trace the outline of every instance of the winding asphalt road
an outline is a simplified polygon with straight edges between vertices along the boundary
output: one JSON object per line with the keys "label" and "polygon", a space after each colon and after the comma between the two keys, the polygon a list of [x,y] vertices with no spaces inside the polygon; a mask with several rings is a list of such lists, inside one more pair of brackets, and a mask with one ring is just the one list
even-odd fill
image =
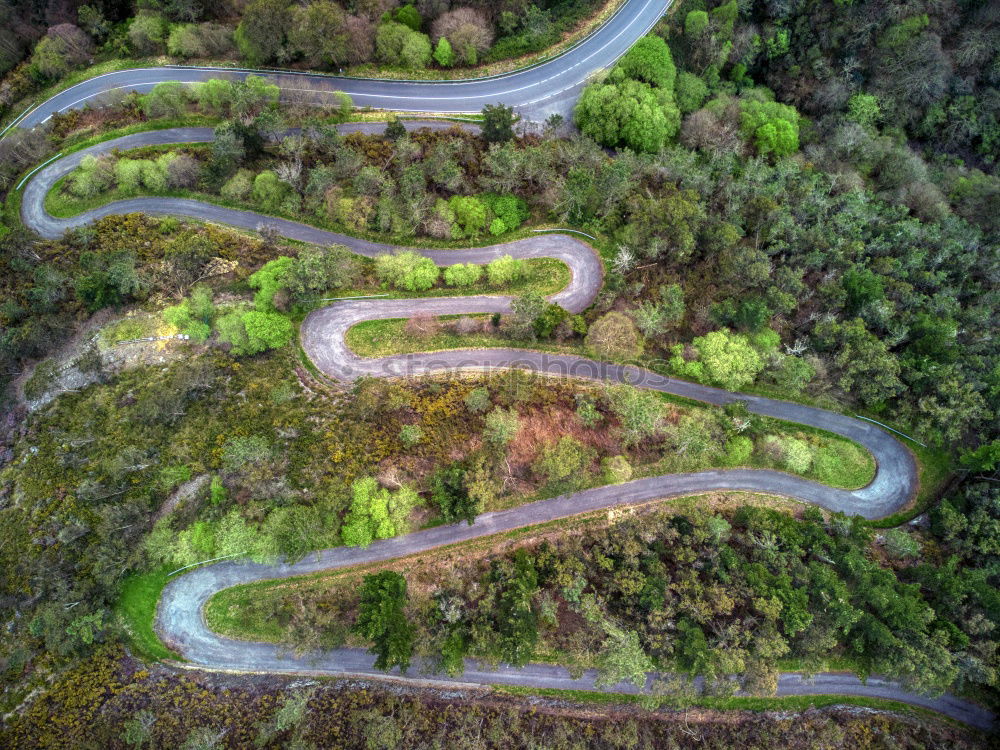
{"label": "winding asphalt road", "polygon": [[[194,664],[220,669],[337,674],[378,675],[371,653],[345,648],[299,658],[272,644],[242,642],[221,637],[206,628],[203,606],[215,593],[235,585],[307,574],[421,553],[434,548],[578,514],[665,498],[718,490],[753,491],[781,495],[867,518],[883,517],[907,505],[917,489],[917,470],[912,454],[893,437],[869,423],[805,405],[728,392],[666,377],[638,367],[614,365],[578,357],[510,349],[467,350],[363,359],[349,351],[343,338],[349,327],[364,320],[429,315],[509,312],[510,297],[479,296],[475,297],[410,300],[361,300],[340,302],[310,313],[300,330],[303,348],[319,369],[332,378],[350,381],[365,374],[383,377],[409,376],[444,371],[522,368],[552,375],[621,382],[714,404],[743,400],[752,412],[831,431],[864,445],[877,460],[876,476],[868,486],[854,491],[836,489],[777,471],[744,469],[720,470],[646,478],[544,500],[500,512],[481,514],[473,525],[442,526],[375,543],[364,549],[342,547],[320,551],[297,563],[268,565],[225,562],[203,567],[175,578],[163,591],[155,624],[164,641]],[[138,211],[177,215],[253,229],[266,222],[288,238],[324,245],[339,243],[369,257],[396,250],[393,246],[361,240],[293,222],[189,200],[162,198],[140,198],[112,203],[66,220],[46,214],[43,199],[55,182],[74,168],[85,155],[149,145],[212,140],[211,129],[189,128],[137,134],[99,144],[56,161],[39,171],[28,184],[21,203],[24,223],[45,237],[57,237],[67,230],[107,215]],[[551,298],[575,313],[587,308],[601,287],[602,263],[590,247],[568,235],[550,234],[496,246],[464,250],[419,250],[442,265],[457,262],[484,263],[505,253],[520,258],[556,257],[569,265],[572,283]],[[852,675],[828,672],[807,680],[796,674],[783,674],[777,695],[842,694],[887,698],[930,708],[983,729],[992,726],[992,713],[950,695],[934,697],[908,693],[900,685],[874,677],[864,684]],[[446,684],[502,684],[594,690],[594,672],[573,680],[561,666],[534,664],[521,668],[486,668],[470,660],[458,681],[437,674],[431,679]],[[378,131],[384,126],[371,123],[342,126],[342,130]],[[618,684],[609,690],[626,693],[637,690],[631,684]],[[440,123],[408,123],[408,127],[449,127]]]}
{"label": "winding asphalt road", "polygon": [[554,111],[566,115],[586,81],[595,71],[609,66],[655,25],[673,0],[627,0],[616,14],[582,41],[562,54],[538,65],[493,77],[451,81],[409,81],[351,78],[309,73],[275,72],[219,67],[164,66],[118,71],[95,77],[60,92],[22,117],[17,123],[21,128],[32,128],[46,121],[54,114],[88,105],[99,106],[111,92],[132,90],[146,92],[163,81],[201,82],[211,78],[227,77],[241,79],[249,75],[262,75],[280,86],[285,96],[320,104],[333,103],[332,92],[341,91],[350,95],[356,106],[403,111],[451,113],[479,113],[486,104],[504,103],[513,107],[526,119],[538,121]]}

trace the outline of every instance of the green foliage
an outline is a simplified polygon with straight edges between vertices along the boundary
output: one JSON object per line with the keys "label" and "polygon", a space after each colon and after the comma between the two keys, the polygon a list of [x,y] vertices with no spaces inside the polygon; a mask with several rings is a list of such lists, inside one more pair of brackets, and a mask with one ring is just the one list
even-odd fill
{"label": "green foliage", "polygon": [[632,319],[623,313],[612,311],[602,316],[589,327],[586,338],[586,345],[599,358],[619,361],[635,359],[642,353],[644,345],[642,338]]}
{"label": "green foliage", "polygon": [[628,78],[644,82],[657,88],[673,91],[676,74],[676,70],[669,48],[661,36],[649,35],[635,43],[617,64],[620,71]]}
{"label": "green foliage", "polygon": [[680,124],[680,114],[669,89],[653,89],[647,84],[632,80],[626,80],[619,85],[611,84],[592,84],[585,88],[576,106],[574,117],[577,125],[583,133],[603,145],[613,147],[623,146],[638,152],[656,153],[677,134]]}
{"label": "green foliage", "polygon": [[503,447],[512,441],[520,427],[520,421],[517,413],[514,409],[507,410],[500,407],[496,407],[486,415],[485,422],[484,437],[490,443],[499,447]]}
{"label": "green foliage", "polygon": [[407,26],[414,31],[419,31],[423,23],[423,19],[413,4],[406,4],[396,10],[393,15],[394,20]]}
{"label": "green foliage", "polygon": [[521,198],[510,194],[502,195],[488,193],[481,196],[481,200],[493,217],[490,227],[490,231],[494,236],[518,229],[528,217],[529,213],[526,202]]}
{"label": "green foliage", "polygon": [[248,278],[248,283],[251,288],[257,290],[254,297],[254,304],[257,310],[263,312],[274,312],[276,308],[274,302],[275,296],[280,291],[286,288],[288,275],[295,262],[293,258],[285,256],[281,256],[267,263]]}
{"label": "green foliage", "polygon": [[446,37],[442,36],[438,41],[433,53],[433,60],[440,66],[446,68],[453,67],[455,60],[455,56],[451,45]]}
{"label": "green foliage", "polygon": [[483,509],[481,498],[470,494],[467,477],[467,468],[460,464],[453,464],[450,466],[439,470],[433,475],[431,483],[431,494],[432,500],[438,508],[443,520],[450,523],[456,522],[464,519],[471,525],[476,517]]}
{"label": "green foliage", "polygon": [[242,17],[234,36],[236,42],[243,57],[252,64],[259,65],[273,61],[283,53],[285,46],[285,37],[290,21],[286,0],[252,0],[243,10]]}
{"label": "green foliage", "polygon": [[604,458],[601,463],[603,481],[608,484],[617,484],[629,481],[633,475],[633,468],[625,455],[618,455]]}
{"label": "green foliage", "polygon": [[794,107],[771,101],[762,101],[755,99],[744,99],[741,103],[741,132],[746,139],[753,142],[758,152],[763,155],[771,154],[779,158],[796,152],[799,148],[799,116]]}
{"label": "green foliage", "polygon": [[853,95],[848,102],[848,118],[867,128],[873,128],[881,121],[882,117],[881,105],[877,96],[860,92]]}
{"label": "green foliage", "polygon": [[500,287],[513,283],[523,277],[524,273],[524,261],[520,259],[516,259],[508,254],[495,259],[487,265],[487,278],[491,286]]}
{"label": "green foliage", "polygon": [[641,645],[638,632],[623,629],[611,623],[605,623],[607,637],[598,656],[598,675],[594,685],[598,687],[609,687],[627,680],[640,689],[645,687],[648,673],[654,669],[653,662]]}
{"label": "green foliage", "polygon": [[365,576],[360,591],[360,599],[354,631],[363,637],[374,642],[371,650],[377,657],[375,667],[387,671],[398,665],[403,674],[409,666],[414,644],[414,628],[408,621],[404,612],[408,598],[406,582],[402,575],[391,571],[383,571],[376,574]]}
{"label": "green foliage", "polygon": [[612,412],[621,424],[622,443],[627,446],[635,445],[659,432],[663,425],[663,404],[655,393],[624,385],[608,386],[605,392],[605,397]]}
{"label": "green foliage", "polygon": [[424,291],[434,286],[438,279],[440,270],[431,259],[411,251],[405,251],[401,253],[381,255],[376,258],[376,274],[381,281],[409,291]]}
{"label": "green foliage", "polygon": [[156,84],[150,92],[144,97],[143,104],[145,113],[149,118],[166,117],[176,117],[185,111],[188,100],[188,94],[186,86],[176,81],[167,81]]}
{"label": "green foliage", "polygon": [[403,24],[392,21],[380,23],[377,29],[375,42],[376,58],[390,65],[412,69],[421,69],[426,67],[431,59],[432,49],[429,37]]}
{"label": "green foliage", "polygon": [[272,170],[264,170],[254,178],[251,194],[252,199],[263,211],[271,213],[279,212],[290,190],[290,186],[280,180]]}
{"label": "green foliage", "polygon": [[220,317],[216,323],[220,339],[230,345],[230,351],[236,355],[252,355],[271,349],[283,347],[291,341],[295,332],[291,322],[280,313],[253,311],[235,311]]}
{"label": "green foliage", "polygon": [[473,414],[485,412],[491,407],[491,400],[489,390],[484,387],[478,387],[471,390],[464,400],[467,409]]}
{"label": "green foliage", "polygon": [[475,284],[479,281],[483,274],[483,268],[477,264],[455,264],[444,269],[443,277],[446,284],[450,286],[470,286]]}
{"label": "green foliage", "polygon": [[521,119],[515,115],[511,107],[501,104],[491,105],[484,105],[482,112],[483,121],[482,128],[482,136],[487,143],[502,143],[512,140],[514,136],[514,125]]}
{"label": "green foliage", "polygon": [[411,489],[404,487],[393,493],[379,486],[375,479],[368,477],[355,481],[352,485],[352,503],[341,530],[341,536],[345,545],[367,547],[373,540],[392,537],[406,532],[410,512],[420,502],[417,494]]}
{"label": "green foliage", "polygon": [[694,339],[693,344],[698,351],[700,363],[704,366],[706,376],[714,383],[728,390],[738,390],[753,382],[757,375],[763,368],[764,364],[760,356],[745,336],[722,329]]}
{"label": "green foliage", "polygon": [[424,437],[422,429],[417,425],[404,425],[400,431],[400,439],[404,446],[412,447],[419,443]]}
{"label": "green foliage", "polygon": [[685,18],[684,25],[685,35],[691,38],[696,38],[700,36],[707,30],[709,23],[709,18],[707,12],[700,10],[693,10],[688,12]]}
{"label": "green foliage", "polygon": [[486,204],[478,198],[473,196],[454,196],[449,200],[448,205],[461,231],[461,236],[470,237],[475,237],[479,235],[486,229],[488,220],[488,210]]}
{"label": "green foliage", "polygon": [[691,73],[682,72],[677,75],[674,91],[674,96],[678,107],[681,114],[687,114],[700,108],[709,95],[709,89],[703,79]]}
{"label": "green foliage", "polygon": [[582,478],[589,474],[589,468],[595,457],[594,450],[571,436],[563,436],[558,442],[545,446],[532,466],[533,471],[551,482]]}

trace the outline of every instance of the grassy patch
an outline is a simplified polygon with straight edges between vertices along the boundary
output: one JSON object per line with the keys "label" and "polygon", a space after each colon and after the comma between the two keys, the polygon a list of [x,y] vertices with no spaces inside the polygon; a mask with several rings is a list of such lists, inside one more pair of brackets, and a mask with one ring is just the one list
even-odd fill
{"label": "grassy patch", "polygon": [[[449,330],[442,330],[430,336],[418,338],[406,333],[407,319],[383,319],[366,321],[349,328],[346,337],[347,344],[358,356],[376,358],[390,355],[456,349],[491,348],[525,348],[516,342],[496,334],[481,332],[466,334],[459,334]],[[585,348],[579,343],[554,344],[546,342],[537,342],[526,348],[587,356]],[[451,321],[461,317],[471,317],[485,322],[489,316],[475,315],[471,316],[441,316],[440,321]],[[541,283],[545,280],[535,271],[528,274],[537,277],[535,290],[547,295],[552,292],[542,290]],[[530,289],[519,288],[528,280],[502,292],[506,294],[522,294]],[[458,290],[463,296],[467,294],[488,293],[486,289],[474,291],[467,287]],[[562,263],[555,261],[567,274],[568,270]],[[527,261],[529,267],[538,261]]]}
{"label": "grassy patch", "polygon": [[168,580],[168,570],[166,568],[156,571],[131,575],[125,580],[116,609],[130,637],[135,650],[143,657],[156,660],[169,659],[181,659],[181,657],[163,644],[157,636],[153,626],[157,604],[161,593]]}

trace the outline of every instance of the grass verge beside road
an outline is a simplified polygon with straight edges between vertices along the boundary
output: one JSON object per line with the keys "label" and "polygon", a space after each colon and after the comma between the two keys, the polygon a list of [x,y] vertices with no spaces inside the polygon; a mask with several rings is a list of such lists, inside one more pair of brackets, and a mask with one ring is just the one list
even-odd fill
{"label": "grass verge beside road", "polygon": [[131,640],[133,646],[140,656],[154,660],[172,659],[181,660],[180,656],[165,646],[156,634],[154,627],[156,608],[162,591],[168,580],[168,572],[166,568],[156,571],[134,574],[128,577],[123,584],[120,598],[116,606],[116,610]]}

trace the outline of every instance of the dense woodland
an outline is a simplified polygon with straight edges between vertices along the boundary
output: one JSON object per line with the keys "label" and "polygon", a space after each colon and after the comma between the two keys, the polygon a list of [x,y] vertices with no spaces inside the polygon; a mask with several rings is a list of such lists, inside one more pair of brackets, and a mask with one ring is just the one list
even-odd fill
{"label": "dense woodland", "polygon": [[[260,559],[378,537],[580,487],[708,466],[769,465],[846,486],[867,482],[857,450],[823,436],[621,389],[592,389],[511,375],[488,381],[361,382],[345,398],[303,366],[292,340],[300,317],[328,292],[416,295],[507,291],[517,296],[514,314],[501,319],[417,320],[403,325],[409,342],[503,342],[641,362],[679,377],[865,413],[912,434],[953,461],[955,480],[918,526],[877,533],[867,524],[810,512],[800,521],[770,511],[673,512],[579,533],[448,573],[438,584],[383,573],[354,588],[309,592],[319,615],[279,599],[261,600],[240,616],[273,616],[296,644],[370,643],[388,660],[427,655],[454,669],[460,655],[518,662],[551,654],[625,680],[651,665],[709,677],[710,692],[724,694],[737,684],[767,695],[783,659],[809,670],[829,661],[897,676],[916,688],[959,691],[996,706],[1000,498],[1000,372],[994,334],[998,327],[997,21],[991,4],[852,2],[682,4],[606,76],[585,91],[573,118],[521,133],[504,107],[487,111],[481,136],[459,130],[339,136],[333,127],[350,109],[316,111],[285,101],[263,81],[209,83],[192,90],[166,84],[143,96],[123,95],[105,109],[54,117],[49,128],[0,141],[3,186],[8,190],[34,165],[96,133],[152,122],[215,125],[214,145],[117,154],[87,162],[49,196],[49,207],[63,215],[136,193],[190,195],[397,243],[479,244],[516,237],[523,227],[556,222],[594,233],[606,265],[605,287],[593,307],[578,317],[545,302],[552,267],[512,262],[441,269],[411,253],[371,262],[336,248],[291,247],[264,226],[259,236],[141,216],[113,217],[49,243],[31,236],[8,208],[0,242],[0,366],[9,397],[0,452],[0,613],[8,634],[0,646],[5,711],[51,675],[55,686],[8,729],[27,746],[45,744],[51,714],[108,738],[151,736],[175,744],[216,727],[171,724],[150,679],[182,692],[203,689],[176,674],[151,678],[115,649],[131,640],[119,606],[123,585],[211,555],[249,549]],[[760,718],[704,735],[719,746],[821,741],[886,746],[842,716],[789,729]],[[361,712],[395,744],[417,729],[396,719],[425,707],[373,692]],[[524,730],[550,747],[604,731],[598,722]],[[244,25],[249,17],[194,15],[174,4],[141,9],[179,23]],[[417,4],[421,32],[390,2],[391,23],[425,35],[454,7]],[[131,37],[133,9],[99,8],[111,22],[103,46]],[[69,12],[67,3],[5,29],[29,38]],[[644,713],[635,720],[637,747],[660,734],[675,730]],[[274,62],[310,65],[290,29]],[[247,721],[217,742],[234,747],[264,728]],[[489,18],[497,49],[505,39],[495,5],[471,8]],[[73,668],[106,677],[76,693]],[[240,717],[261,697],[252,692],[226,704]],[[128,343],[182,332],[187,343]],[[301,736],[322,747],[308,710]],[[5,86],[44,57],[36,49]],[[69,708],[107,702],[100,716]],[[222,704],[210,689],[190,703]],[[956,742],[920,733],[926,747]],[[448,730],[427,724],[421,742]],[[345,24],[364,12],[345,5]]]}

